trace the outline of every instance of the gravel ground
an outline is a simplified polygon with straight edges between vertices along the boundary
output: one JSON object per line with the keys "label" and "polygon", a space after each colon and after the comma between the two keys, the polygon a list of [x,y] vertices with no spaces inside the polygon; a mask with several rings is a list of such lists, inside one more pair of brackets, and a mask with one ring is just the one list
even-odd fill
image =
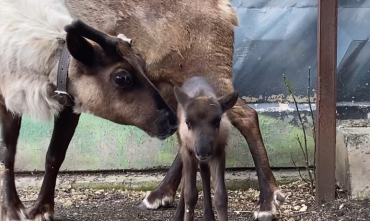
{"label": "gravel ground", "polygon": [[[96,220],[103,221],[113,221],[117,220],[134,221],[144,220],[159,221],[167,221],[171,219],[175,211],[175,208],[178,201],[177,197],[174,207],[152,211],[146,211],[140,210],[137,206],[145,196],[145,192],[116,190],[96,190],[90,189],[78,190],[70,189],[58,189],[56,196],[56,209],[55,219],[62,221]],[[314,197],[310,195],[308,185],[301,182],[297,182],[282,187],[287,195],[286,203],[282,206],[278,220],[283,221],[305,220],[310,221],[319,221],[323,220],[338,221],[351,221],[370,220],[370,201],[366,200],[361,201],[347,200],[344,192],[338,189],[338,199],[330,204],[319,207],[314,206]],[[252,212],[259,192],[251,189],[246,191],[229,191],[229,221],[252,220]],[[29,206],[33,203],[37,196],[38,191],[30,189],[24,189],[19,191],[20,196],[25,205]],[[201,191],[198,203],[196,220],[201,220],[202,196]]]}

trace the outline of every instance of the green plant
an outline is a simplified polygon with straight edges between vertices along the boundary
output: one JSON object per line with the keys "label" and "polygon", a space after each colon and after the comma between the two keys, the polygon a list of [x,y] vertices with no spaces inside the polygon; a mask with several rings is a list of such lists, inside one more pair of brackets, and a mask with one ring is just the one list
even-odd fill
{"label": "green plant", "polygon": [[315,159],[316,151],[316,142],[315,133],[316,133],[314,116],[312,108],[312,104],[310,99],[311,89],[311,83],[310,85],[311,77],[311,72],[309,66],[308,75],[308,79],[307,96],[310,112],[310,117],[312,118],[313,126],[312,126],[314,142],[314,154],[313,165],[311,168],[310,163],[308,148],[307,141],[306,129],[301,115],[301,111],[299,109],[297,101],[293,90],[291,84],[288,79],[284,75],[284,82],[288,90],[289,94],[293,99],[297,113],[300,125],[302,129],[303,135],[303,143],[297,134],[296,138],[303,155],[305,163],[305,168],[309,178],[309,180],[307,180],[303,177],[301,173],[301,169],[297,165],[291,153],[291,159],[294,165],[297,169],[302,180],[310,184],[310,192],[313,196],[314,192],[314,182],[316,178],[316,163]]}

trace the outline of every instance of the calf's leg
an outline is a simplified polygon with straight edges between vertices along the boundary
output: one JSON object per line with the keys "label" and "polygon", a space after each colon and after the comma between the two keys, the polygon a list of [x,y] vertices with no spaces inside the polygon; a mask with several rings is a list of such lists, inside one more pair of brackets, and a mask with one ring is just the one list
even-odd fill
{"label": "calf's leg", "polygon": [[52,220],[54,213],[54,194],[56,183],[57,176],[60,168],[65,158],[66,152],[70,142],[74,134],[75,130],[77,126],[80,115],[74,114],[70,108],[67,108],[60,113],[58,117],[55,117],[54,128],[53,133],[46,157],[45,169],[45,173],[40,193],[33,207],[29,212],[29,218],[37,220]]}
{"label": "calf's leg", "polygon": [[228,199],[227,192],[225,184],[225,155],[224,153],[219,156],[218,156],[210,162],[210,168],[215,192],[214,197],[214,204],[217,212],[218,220],[221,221],[228,221]]}
{"label": "calf's leg", "polygon": [[4,189],[3,192],[3,196],[4,204],[1,209],[2,213],[0,218],[5,221],[12,220],[26,220],[26,215],[25,208],[20,200],[16,190],[15,181],[14,170],[14,166],[16,151],[17,144],[21,123],[21,117],[12,115],[13,114],[6,110],[6,107],[0,104],[0,117],[2,130],[1,153],[1,163],[3,163],[5,168],[4,174],[3,185]]}
{"label": "calf's leg", "polygon": [[179,202],[177,207],[176,210],[175,214],[173,218],[173,221],[183,221],[184,219],[185,208],[184,195],[184,181],[181,189],[181,192]]}
{"label": "calf's leg", "polygon": [[184,221],[194,221],[194,212],[195,208],[198,198],[198,191],[196,186],[197,162],[197,161],[190,156],[186,156],[185,158],[184,156],[184,169],[183,167],[184,173],[184,194],[185,210]]}
{"label": "calf's leg", "polygon": [[206,221],[215,221],[214,213],[212,207],[211,189],[210,180],[210,169],[207,163],[200,163],[200,172],[202,181],[203,191],[203,220]]}
{"label": "calf's leg", "polygon": [[266,150],[262,138],[260,130],[257,112],[246,104],[239,98],[238,102],[236,104],[232,109],[228,111],[228,116],[231,122],[241,133],[246,139],[253,158],[258,178],[260,192],[259,207],[254,214],[255,218],[260,221],[270,221],[274,219],[277,213],[277,209],[284,201],[285,197],[278,187],[274,176],[271,170]]}

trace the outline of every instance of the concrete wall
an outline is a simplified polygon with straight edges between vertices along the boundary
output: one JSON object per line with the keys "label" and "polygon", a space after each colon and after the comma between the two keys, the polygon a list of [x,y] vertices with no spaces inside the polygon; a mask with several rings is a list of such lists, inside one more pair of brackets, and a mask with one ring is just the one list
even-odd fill
{"label": "concrete wall", "polygon": [[[292,105],[285,105],[280,102],[291,101],[283,81],[283,76],[287,76],[299,98],[307,126],[310,127],[307,109],[307,79],[308,67],[312,67],[313,101],[316,78],[316,40],[317,0],[231,0],[238,15],[240,26],[236,27],[234,63],[233,70],[235,87],[252,107],[260,112],[260,124],[271,165],[275,167],[292,167],[291,156],[303,166],[301,151],[296,140],[296,136],[302,137],[302,132],[297,124],[297,116]],[[150,138],[141,131],[131,127],[119,126],[113,123],[87,115],[83,115],[67,154],[62,170],[79,170],[140,169],[167,166],[171,164],[178,149],[175,136],[163,142]],[[344,119],[353,118],[368,118],[369,108],[369,64],[370,57],[368,40],[370,33],[370,0],[339,0],[338,43],[338,118]],[[52,124],[34,123],[24,116],[16,164],[18,171],[43,170],[45,154],[52,131]],[[228,167],[254,167],[246,142],[237,131],[233,129],[227,160]],[[308,133],[308,143],[311,151],[313,142],[311,133]]]}

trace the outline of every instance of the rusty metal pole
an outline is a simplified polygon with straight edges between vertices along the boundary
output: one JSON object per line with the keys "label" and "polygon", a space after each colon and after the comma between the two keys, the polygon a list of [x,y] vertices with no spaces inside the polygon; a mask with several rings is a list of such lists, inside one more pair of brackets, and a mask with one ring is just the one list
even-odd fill
{"label": "rusty metal pole", "polygon": [[336,74],[337,66],[337,20],[338,0],[318,0],[318,28],[317,39],[318,49],[317,53],[318,58],[317,87],[317,112],[316,120],[317,124],[316,131],[316,202],[319,206],[324,203],[329,202],[335,199],[335,171],[336,149],[336,122],[337,78]]}

